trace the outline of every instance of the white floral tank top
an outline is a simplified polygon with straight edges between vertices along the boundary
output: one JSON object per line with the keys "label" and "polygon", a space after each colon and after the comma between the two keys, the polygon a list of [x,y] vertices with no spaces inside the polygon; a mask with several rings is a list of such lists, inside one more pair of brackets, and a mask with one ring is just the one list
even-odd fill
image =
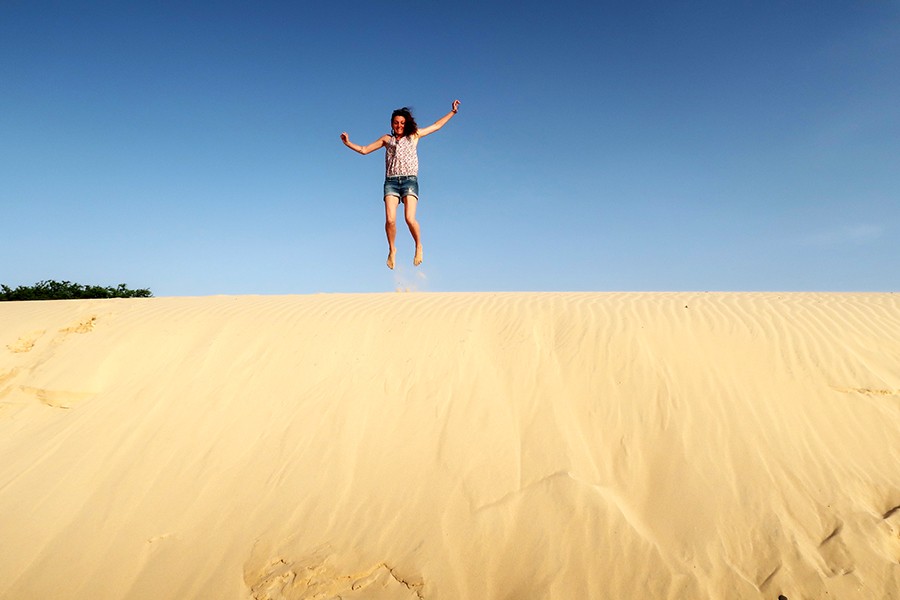
{"label": "white floral tank top", "polygon": [[385,169],[386,177],[399,176],[418,176],[418,167],[417,148],[418,136],[408,136],[397,138],[392,134],[388,143],[385,148]]}

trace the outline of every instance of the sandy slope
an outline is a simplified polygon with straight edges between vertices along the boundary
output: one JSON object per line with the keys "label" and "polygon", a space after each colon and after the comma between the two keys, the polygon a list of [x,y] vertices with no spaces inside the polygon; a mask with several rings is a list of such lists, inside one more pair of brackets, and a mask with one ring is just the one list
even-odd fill
{"label": "sandy slope", "polygon": [[574,598],[900,598],[900,296],[891,294],[522,294],[412,294],[181,298],[0,304],[0,597],[20,599],[117,598],[569,599]]}

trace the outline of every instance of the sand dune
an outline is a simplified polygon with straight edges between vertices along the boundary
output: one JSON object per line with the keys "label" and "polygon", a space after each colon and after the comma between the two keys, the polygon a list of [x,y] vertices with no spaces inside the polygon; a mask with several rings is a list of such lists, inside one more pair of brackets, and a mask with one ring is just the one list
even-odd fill
{"label": "sand dune", "polygon": [[174,598],[347,599],[714,598],[863,599],[900,598],[900,296],[892,294],[512,293],[508,294],[397,294],[133,299],[0,304],[0,598],[21,599]]}

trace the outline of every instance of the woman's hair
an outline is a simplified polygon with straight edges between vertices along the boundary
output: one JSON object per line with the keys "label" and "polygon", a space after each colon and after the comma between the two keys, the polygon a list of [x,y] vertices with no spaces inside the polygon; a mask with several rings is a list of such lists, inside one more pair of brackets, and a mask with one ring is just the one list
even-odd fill
{"label": "woman's hair", "polygon": [[396,116],[402,116],[405,120],[403,135],[404,137],[416,134],[418,130],[418,128],[414,118],[412,115],[410,107],[403,107],[393,111],[391,118],[391,124]]}

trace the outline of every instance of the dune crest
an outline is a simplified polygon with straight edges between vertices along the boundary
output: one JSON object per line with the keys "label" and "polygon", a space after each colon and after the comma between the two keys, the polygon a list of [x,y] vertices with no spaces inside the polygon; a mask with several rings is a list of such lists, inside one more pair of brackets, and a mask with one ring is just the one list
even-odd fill
{"label": "dune crest", "polygon": [[900,598],[900,301],[895,294],[651,293],[387,294],[132,299],[128,300],[0,303],[0,598],[500,599],[505,598]]}

